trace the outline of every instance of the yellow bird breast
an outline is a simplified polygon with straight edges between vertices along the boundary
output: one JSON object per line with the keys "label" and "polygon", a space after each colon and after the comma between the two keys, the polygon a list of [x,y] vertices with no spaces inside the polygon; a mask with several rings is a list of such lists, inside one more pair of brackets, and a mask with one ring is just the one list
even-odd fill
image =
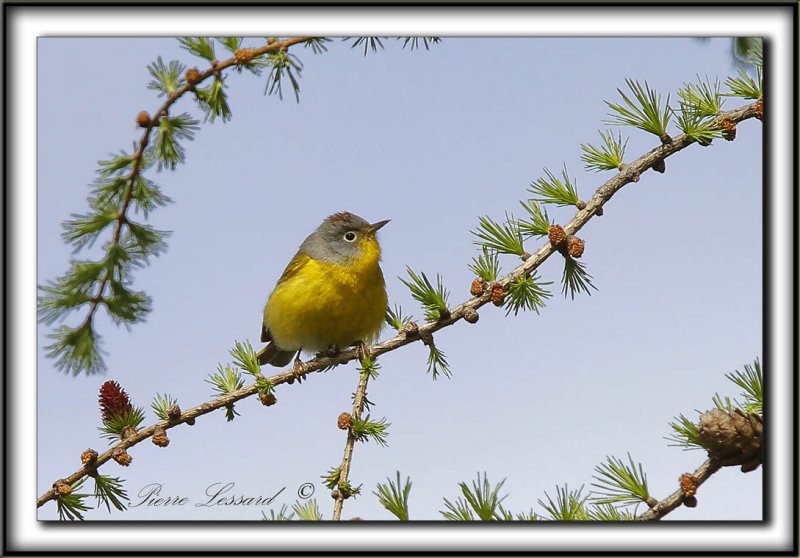
{"label": "yellow bird breast", "polygon": [[366,242],[361,257],[349,261],[344,265],[312,259],[304,254],[296,256],[272,293],[265,309],[265,323],[276,345],[283,350],[296,350],[301,348],[313,352],[322,351],[335,344],[342,349],[359,340],[371,343],[378,335],[383,325],[388,302],[383,275],[378,265],[379,251],[376,241]]}

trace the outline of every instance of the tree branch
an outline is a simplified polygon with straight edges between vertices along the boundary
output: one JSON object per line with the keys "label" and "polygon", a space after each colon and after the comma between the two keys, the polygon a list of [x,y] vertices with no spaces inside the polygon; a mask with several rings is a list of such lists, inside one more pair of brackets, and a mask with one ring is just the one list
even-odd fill
{"label": "tree branch", "polygon": [[[353,434],[352,428],[350,428],[345,446],[344,455],[340,469],[339,482],[345,484],[349,482],[349,475],[355,443],[355,438]],[[369,374],[364,371],[361,375],[355,394],[353,406],[353,420],[357,420],[361,418],[369,378]],[[344,500],[348,497],[343,490],[339,489],[335,500],[332,519],[335,520],[340,520]]]}
{"label": "tree branch", "polygon": [[[678,507],[684,502],[685,497],[682,489],[679,489],[665,499],[658,502],[652,507],[637,517],[636,520],[643,521],[648,521],[659,520]],[[709,458],[693,473],[695,487],[699,487],[702,484],[712,475],[722,467]]]}
{"label": "tree branch", "polygon": [[[621,188],[631,182],[637,182],[642,173],[696,141],[683,134],[641,156],[599,187],[583,209],[578,211],[570,222],[562,227],[569,234],[577,233]],[[187,421],[227,406],[258,392],[256,383],[209,401],[182,413],[178,419],[160,421],[137,432],[100,455],[92,467],[84,466],[63,480],[71,485],[110,459],[115,449],[127,449],[150,437],[158,427],[167,430]],[[392,338],[375,344],[366,349],[373,355],[377,356],[417,341],[455,323],[484,305],[491,300],[491,292],[486,292],[480,296],[474,297],[452,309],[447,317],[420,325],[416,334],[402,332]],[[504,287],[521,277],[529,275],[543,264],[556,250],[548,241],[514,270],[497,282]],[[322,371],[358,358],[360,349],[351,349],[334,356],[321,356],[305,363],[303,374]],[[757,101],[734,110],[722,112],[715,119],[716,124],[726,119],[737,123],[757,116]],[[663,505],[667,513],[682,502],[673,495],[644,514],[642,519],[652,519],[648,516]],[[275,386],[295,380],[295,376],[291,369],[267,378]],[[307,37],[274,43],[256,50],[260,52],[267,52],[311,39]],[[710,465],[703,464],[699,470],[698,484],[715,471],[709,471]],[[37,507],[56,497],[52,488],[38,499]],[[235,57],[216,66],[217,70],[235,64]],[[143,137],[140,152],[144,151],[149,131]],[[204,79],[212,75],[215,70],[211,69],[201,74]],[[164,111],[170,106],[172,101],[167,101],[159,111]],[[175,92],[185,93],[189,89],[188,85]]]}

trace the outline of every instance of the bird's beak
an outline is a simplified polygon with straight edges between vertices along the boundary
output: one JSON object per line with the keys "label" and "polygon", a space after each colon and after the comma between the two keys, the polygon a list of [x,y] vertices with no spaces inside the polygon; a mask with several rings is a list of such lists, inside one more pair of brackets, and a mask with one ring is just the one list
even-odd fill
{"label": "bird's beak", "polygon": [[378,230],[385,225],[391,221],[389,220],[383,220],[369,225],[368,229],[367,229],[369,233],[373,233],[373,234]]}

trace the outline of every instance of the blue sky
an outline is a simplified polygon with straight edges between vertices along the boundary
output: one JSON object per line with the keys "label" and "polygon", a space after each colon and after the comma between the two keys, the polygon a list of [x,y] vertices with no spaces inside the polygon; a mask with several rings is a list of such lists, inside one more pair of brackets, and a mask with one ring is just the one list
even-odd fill
{"label": "blue sky", "polygon": [[[43,356],[48,328],[39,326],[38,391],[38,493],[76,469],[81,450],[107,448],[98,435],[97,391],[105,380],[114,379],[147,411],[155,393],[170,393],[187,409],[211,398],[207,376],[224,363],[235,340],[257,343],[262,309],[270,290],[300,242],[330,213],[347,209],[371,221],[392,219],[380,234],[389,300],[421,320],[422,313],[400,281],[406,267],[443,277],[454,305],[469,298],[470,260],[478,253],[470,233],[482,215],[518,214],[530,182],[565,163],[583,200],[612,175],[584,171],[579,144],[597,143],[608,112],[604,100],[617,102],[626,77],[645,81],[665,95],[699,76],[714,80],[734,73],[729,39],[655,38],[448,38],[428,51],[410,52],[391,40],[384,51],[367,56],[336,41],[324,55],[293,49],[304,63],[300,104],[264,95],[265,79],[231,73],[227,81],[233,120],[204,125],[187,148],[187,162],[175,171],[149,174],[175,202],[153,214],[151,224],[173,232],[166,253],[136,275],[135,287],[153,296],[154,312],[129,331],[98,319],[110,370],[103,376],[64,376]],[[351,479],[364,493],[345,504],[344,518],[392,519],[371,492],[397,470],[412,479],[411,519],[440,519],[443,500],[459,497],[457,484],[485,471],[493,483],[505,479],[506,509],[544,512],[536,502],[565,484],[589,492],[594,467],[610,455],[642,462],[654,497],[663,498],[676,489],[678,476],[701,465],[705,455],[670,447],[665,439],[674,416],[711,408],[712,395],[739,395],[724,375],[761,356],[762,124],[752,119],[740,125],[736,141],[692,147],[667,160],[666,174],[646,173],[638,184],[627,185],[579,234],[586,242],[584,261],[598,290],[570,301],[559,293],[563,262],[557,254],[540,267],[540,277],[553,283],[553,297],[541,312],[505,317],[503,311],[486,305],[476,326],[462,323],[436,334],[437,345],[447,353],[454,377],[435,381],[426,373],[426,350],[418,343],[383,356],[380,378],[369,386],[374,416],[391,422],[388,448],[369,443],[356,446]],[[168,449],[144,443],[132,448],[133,464],[124,470],[112,462],[102,472],[123,478],[131,499],[153,482],[163,484],[162,494],[203,502],[210,484],[234,482],[236,495],[269,496],[285,487],[271,508],[294,504],[299,486],[311,482],[324,517],[331,517],[332,502],[319,477],[341,462],[345,435],[335,427],[337,414],[348,409],[358,376],[352,363],[277,391],[278,405],[265,409],[253,397],[237,404],[238,418],[227,424],[221,411],[199,418],[195,426],[171,429]],[[140,110],[152,111],[162,102],[149,90],[146,66],[158,56],[200,66],[170,38],[47,38],[38,42],[38,283],[64,272],[71,254],[60,238],[60,222],[82,210],[97,161],[130,146],[140,135],[133,120]],[[726,468],[701,487],[697,509],[676,509],[669,520],[761,519],[762,473]],[[92,520],[260,520],[263,507],[135,507],[124,513],[87,512]],[[658,139],[626,127],[628,161],[655,147]],[[571,209],[551,209],[549,214],[563,225],[572,217]],[[39,509],[40,520],[57,517],[54,504]],[[203,117],[188,98],[177,109]],[[509,256],[501,261],[506,272],[518,264]],[[725,109],[743,104],[730,98]]]}

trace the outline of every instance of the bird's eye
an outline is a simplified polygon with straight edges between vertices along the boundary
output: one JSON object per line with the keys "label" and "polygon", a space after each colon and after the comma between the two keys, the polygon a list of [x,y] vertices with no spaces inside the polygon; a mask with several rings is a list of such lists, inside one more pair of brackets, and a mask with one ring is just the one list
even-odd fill
{"label": "bird's eye", "polygon": [[343,238],[348,242],[353,242],[355,241],[357,237],[356,233],[352,231],[349,231],[345,233]]}

